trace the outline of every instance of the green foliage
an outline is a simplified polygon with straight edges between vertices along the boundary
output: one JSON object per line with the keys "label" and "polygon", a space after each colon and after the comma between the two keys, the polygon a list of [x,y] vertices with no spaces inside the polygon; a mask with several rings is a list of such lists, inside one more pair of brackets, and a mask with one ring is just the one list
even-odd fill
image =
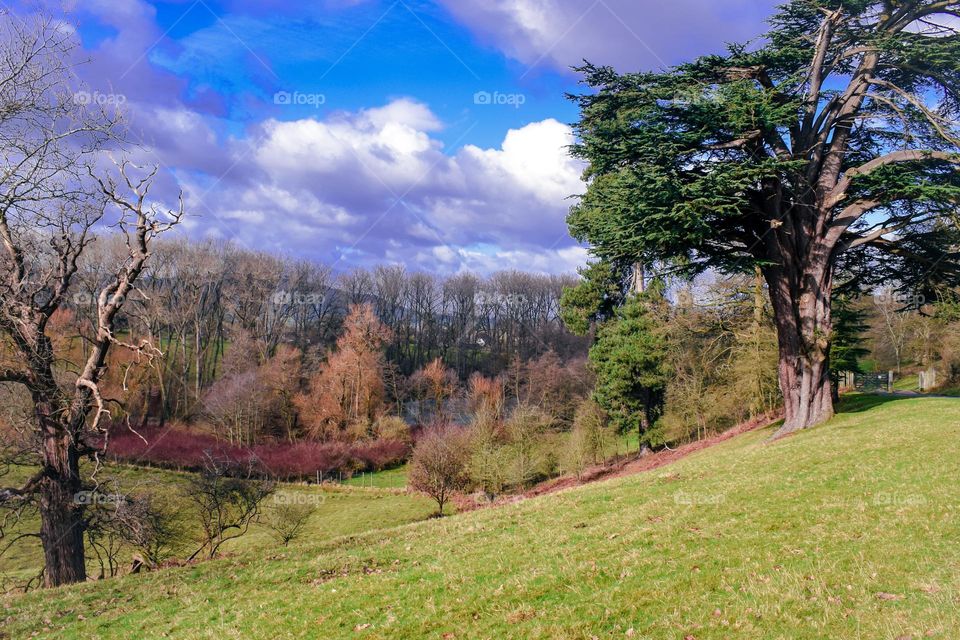
{"label": "green foliage", "polygon": [[623,301],[622,281],[618,281],[614,271],[608,262],[594,262],[579,270],[582,279],[577,286],[568,288],[564,291],[560,301],[561,311],[561,318],[568,329],[579,335],[586,335],[594,323],[612,317],[616,308]]}
{"label": "green foliage", "polygon": [[656,284],[643,294],[630,298],[617,312],[616,317],[599,327],[595,344],[590,351],[590,362],[597,376],[594,398],[607,413],[613,425],[620,431],[638,431],[641,445],[655,446],[663,443],[662,434],[654,425],[661,412],[668,375],[665,365],[666,355],[666,340],[658,314],[664,304],[660,285]]}
{"label": "green foliage", "polygon": [[[695,273],[710,267],[747,273],[757,264],[764,264],[759,238],[777,215],[757,205],[761,185],[776,184],[786,193],[801,195],[811,190],[808,158],[790,147],[805,116],[801,97],[810,73],[812,48],[824,17],[821,7],[838,3],[798,0],[786,4],[775,18],[766,43],[755,51],[732,45],[727,55],[705,57],[663,72],[618,74],[610,68],[587,64],[579,69],[592,92],[575,98],[581,110],[575,154],[588,162],[589,189],[568,216],[571,232],[577,239],[591,243],[594,254],[613,265],[629,266],[634,261],[670,260]],[[960,37],[930,38],[907,32],[881,36],[865,17],[878,8],[878,2],[844,3],[846,35],[827,53],[839,78],[853,70],[857,57],[843,55],[856,46],[881,46],[885,60],[876,75],[908,92],[936,88],[945,94],[944,109],[956,116],[959,81]],[[924,160],[889,165],[856,179],[848,198],[877,201],[877,207],[902,208],[897,215],[921,219],[944,214],[944,205],[960,198],[960,178],[949,162]],[[907,144],[956,150],[910,101],[899,95],[890,101],[879,87],[865,107],[875,114],[889,114],[856,131],[846,166],[855,167],[903,145],[903,128],[910,127]],[[818,104],[823,108],[837,92],[823,88]],[[890,257],[902,267],[913,259],[893,251]],[[923,224],[905,227],[912,234],[923,233]]]}
{"label": "green foliage", "polygon": [[[750,45],[731,45],[726,54],[708,56],[659,72],[624,74],[588,63],[579,69],[589,90],[574,98],[581,112],[573,154],[586,162],[587,190],[567,216],[571,235],[588,245],[598,262],[591,267],[615,282],[625,281],[632,264],[665,264],[675,273],[694,275],[712,270],[725,274],[761,272],[780,299],[773,307],[786,358],[821,363],[829,347],[814,305],[801,305],[803,291],[813,289],[821,305],[830,303],[832,274],[839,266],[854,289],[885,283],[932,300],[935,292],[960,281],[959,242],[949,224],[960,197],[960,34],[943,28],[938,38],[921,34],[907,24],[936,24],[953,5],[933,0],[910,2],[791,0],[779,8],[766,35]],[[611,316],[595,282],[588,278],[569,301],[570,326],[583,331],[591,320]],[[797,383],[786,389],[793,421],[817,420],[797,408],[804,391]]]}
{"label": "green foliage", "polygon": [[864,335],[868,329],[866,321],[866,313],[856,305],[856,301],[845,295],[841,295],[834,298],[832,311],[833,323],[833,335],[830,358],[831,372],[835,379],[838,374],[846,371],[858,373],[863,373],[861,359],[868,355],[869,351],[864,345]]}

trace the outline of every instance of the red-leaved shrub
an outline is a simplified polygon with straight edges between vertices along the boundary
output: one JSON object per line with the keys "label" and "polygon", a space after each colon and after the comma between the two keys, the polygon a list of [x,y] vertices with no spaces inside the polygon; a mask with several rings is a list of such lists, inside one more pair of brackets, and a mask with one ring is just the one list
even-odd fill
{"label": "red-leaved shrub", "polygon": [[268,474],[279,480],[302,480],[316,478],[317,474],[323,475],[340,474],[348,476],[358,471],[375,471],[400,464],[409,456],[410,447],[407,443],[391,440],[378,440],[354,443],[305,441],[296,443],[274,443],[243,447],[226,444],[207,434],[195,433],[172,427],[142,432],[143,438],[127,430],[116,430],[108,439],[107,456],[117,461],[185,470],[197,470],[201,468],[207,451],[219,458],[245,463],[256,460]]}

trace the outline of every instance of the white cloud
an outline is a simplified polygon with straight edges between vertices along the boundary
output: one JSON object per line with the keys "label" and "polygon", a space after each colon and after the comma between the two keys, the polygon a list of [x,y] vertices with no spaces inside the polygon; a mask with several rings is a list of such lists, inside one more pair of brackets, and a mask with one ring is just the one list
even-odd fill
{"label": "white cloud", "polygon": [[570,196],[582,192],[581,164],[570,157],[567,148],[574,139],[570,127],[550,118],[507,132],[499,148],[464,147],[450,155],[443,154],[441,142],[430,134],[441,129],[440,121],[425,104],[402,98],[381,107],[333,115],[325,119],[308,118],[292,121],[267,120],[249,139],[235,144],[232,153],[238,169],[203,200],[210,209],[210,224],[228,224],[228,233],[253,246],[310,254],[328,261],[344,255],[351,262],[407,261],[429,269],[456,271],[467,268],[482,271],[516,268],[551,272],[572,270],[585,261],[585,252],[567,236],[565,221]]}
{"label": "white cloud", "polygon": [[530,124],[518,130],[509,130],[500,150],[482,149],[472,145],[465,146],[459,157],[479,168],[481,176],[512,181],[521,189],[525,189],[547,203],[555,203],[573,194],[581,193],[583,186],[580,178],[581,167],[569,157],[567,149],[573,142],[573,135],[570,127],[551,118],[543,121]]}

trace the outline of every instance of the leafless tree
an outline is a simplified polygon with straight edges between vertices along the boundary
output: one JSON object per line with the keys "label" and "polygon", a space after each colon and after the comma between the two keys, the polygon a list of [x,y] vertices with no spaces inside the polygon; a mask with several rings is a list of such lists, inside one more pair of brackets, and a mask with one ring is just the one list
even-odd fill
{"label": "leafless tree", "polygon": [[217,458],[208,452],[203,470],[189,479],[185,497],[196,507],[202,534],[199,548],[189,557],[191,561],[202,554],[209,559],[215,558],[221,546],[228,541],[245,535],[251,525],[260,516],[262,501],[274,492],[275,484],[263,475],[254,459],[245,464]]}
{"label": "leafless tree", "polygon": [[[99,167],[104,151],[122,135],[117,114],[86,107],[71,89],[72,71],[69,63],[75,47],[70,34],[51,19],[39,18],[28,25],[3,16],[0,20],[0,258],[0,341],[3,351],[0,381],[20,385],[31,397],[40,469],[21,487],[0,490],[4,503],[37,498],[41,520],[40,532],[45,558],[44,583],[50,586],[85,580],[83,510],[73,499],[83,486],[80,470],[81,456],[96,455],[109,400],[101,394],[100,383],[105,373],[108,351],[117,344],[147,357],[154,349],[147,343],[123,343],[114,335],[115,320],[145,267],[153,238],[181,220],[182,208],[164,213],[147,199],[154,172],[138,178],[136,168],[119,162],[119,180],[104,176]],[[94,241],[97,226],[112,226],[125,237],[126,252],[99,293],[86,360],[66,369],[70,383],[63,384],[62,368],[49,335],[50,321],[69,296],[82,255]]]}
{"label": "leafless tree", "polygon": [[410,484],[414,489],[424,492],[438,503],[438,515],[442,515],[444,508],[452,493],[466,486],[468,480],[467,469],[469,449],[465,432],[460,428],[450,425],[433,426],[421,436],[416,445],[410,467]]}
{"label": "leafless tree", "polygon": [[265,519],[264,524],[271,532],[275,540],[284,546],[301,536],[311,516],[315,513],[317,506],[313,501],[298,501],[298,498],[308,498],[314,496],[304,496],[297,494],[283,496],[278,494],[274,496],[275,504]]}

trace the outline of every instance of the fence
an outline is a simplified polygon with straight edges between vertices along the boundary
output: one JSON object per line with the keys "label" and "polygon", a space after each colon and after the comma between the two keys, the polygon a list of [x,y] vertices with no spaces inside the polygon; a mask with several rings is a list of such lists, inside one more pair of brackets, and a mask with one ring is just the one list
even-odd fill
{"label": "fence", "polygon": [[880,391],[893,392],[893,371],[881,373],[854,373],[854,388],[858,391],[868,392],[873,391]]}

